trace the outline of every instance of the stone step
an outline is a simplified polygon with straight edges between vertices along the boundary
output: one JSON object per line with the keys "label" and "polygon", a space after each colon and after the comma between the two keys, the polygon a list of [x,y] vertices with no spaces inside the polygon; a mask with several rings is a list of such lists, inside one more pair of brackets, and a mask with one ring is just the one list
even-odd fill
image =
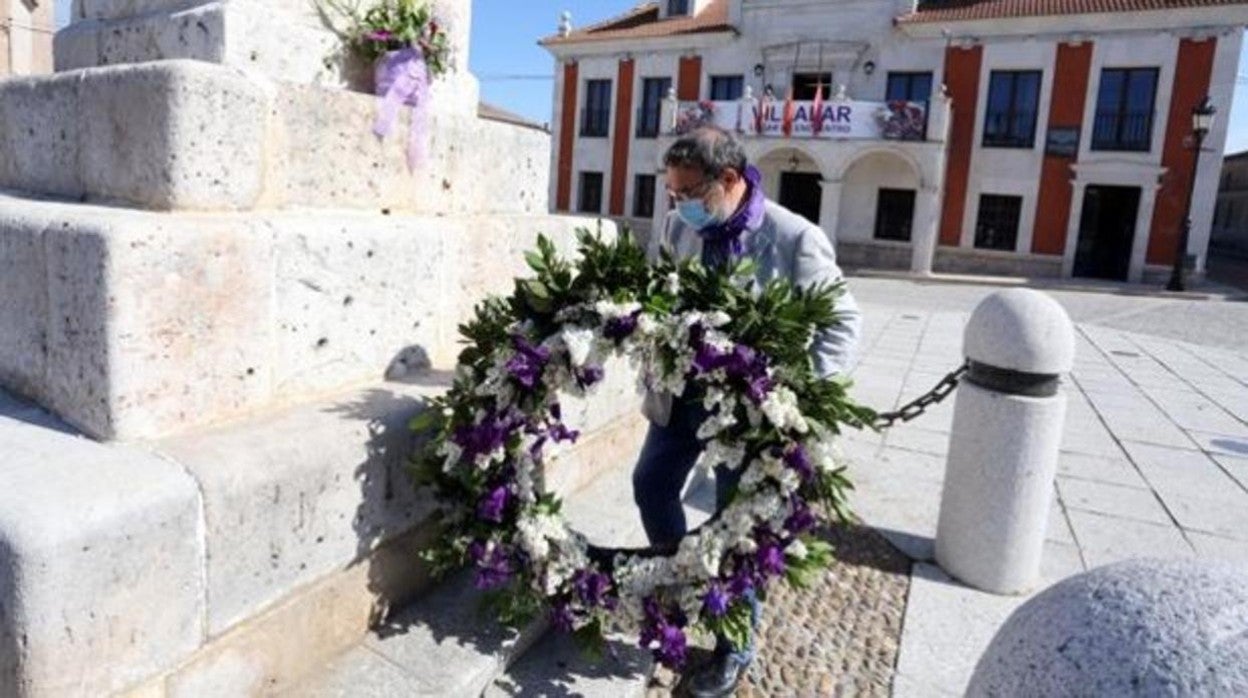
{"label": "stone step", "polygon": [[[427,588],[427,574],[417,555],[435,532],[428,523],[433,503],[429,493],[412,488],[405,469],[416,438],[406,427],[430,397],[446,389],[445,375],[415,373],[406,381],[371,385],[206,430],[157,441],[127,444],[93,442],[40,408],[0,395],[0,572],[0,685],[31,686],[30,695],[45,695],[67,681],[96,696],[131,689],[151,691],[143,696],[255,695],[283,689],[354,644],[393,605],[401,606]],[[628,404],[609,397],[601,404],[584,404],[581,416],[591,426],[580,443],[559,455],[559,468],[591,470],[595,459],[619,460],[608,448],[635,448],[625,439],[596,437],[633,428],[631,413],[611,420],[608,411]],[[73,674],[57,670],[59,660],[75,657]]]}
{"label": "stone step", "polygon": [[[547,235],[567,255],[575,249],[575,229],[593,225],[588,219],[541,214],[474,216],[386,215],[356,211],[283,211],[254,214],[157,213],[0,195],[0,385],[30,397],[95,438],[126,440],[162,437],[244,416],[266,408],[371,383],[429,365],[451,367],[460,349],[457,327],[486,294],[511,292],[513,277],[526,273],[523,251],[533,248],[538,233]],[[0,87],[0,113],[8,107]]]}
{"label": "stone step", "polygon": [[645,696],[652,669],[651,653],[637,647],[636,643],[617,638],[610,640],[608,652],[600,658],[591,657],[579,647],[571,636],[564,633],[549,632],[483,692],[485,698],[571,696],[589,698],[640,698]]}
{"label": "stone step", "polygon": [[471,572],[461,572],[449,578],[433,592],[400,613],[371,633],[357,646],[327,664],[324,669],[279,695],[285,698],[402,698],[414,696],[457,698],[476,698],[545,632],[545,621],[536,621],[520,631],[505,628],[487,615],[482,606],[483,594],[473,588]]}
{"label": "stone step", "polygon": [[[427,155],[413,171],[407,161],[410,109],[402,109],[391,134],[382,140],[371,131],[378,107],[376,96],[329,87],[283,83],[250,70],[194,60],[165,60],[64,71],[55,75],[0,79],[0,187],[80,201],[97,201],[152,210],[243,211],[298,207],[385,210],[435,215],[546,213],[550,163],[550,134],[544,130],[477,117],[476,103],[465,109],[453,86],[439,86],[428,100]],[[505,153],[507,166],[499,167],[500,153]]]}

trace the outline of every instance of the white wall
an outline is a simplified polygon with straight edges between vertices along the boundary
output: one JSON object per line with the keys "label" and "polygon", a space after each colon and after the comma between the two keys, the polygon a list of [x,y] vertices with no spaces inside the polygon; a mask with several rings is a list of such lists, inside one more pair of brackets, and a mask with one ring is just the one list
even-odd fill
{"label": "white wall", "polygon": [[[961,234],[961,247],[973,247],[981,194],[1022,196],[1022,202],[1015,251],[1029,254],[1033,237],[1036,203],[1043,159],[1044,141],[1048,123],[1048,107],[1052,91],[1056,47],[1052,40],[1006,39],[985,45],[977,98],[977,110],[968,191]],[[1034,140],[1030,148],[1003,148],[982,146],[988,95],[992,71],[1041,70],[1039,105]]]}
{"label": "white wall", "polygon": [[839,214],[837,219],[836,240],[854,242],[869,241],[873,238],[879,188],[887,188],[915,190],[917,199],[919,184],[918,178],[910,164],[896,156],[884,153],[871,153],[854,162],[846,172],[843,180]]}

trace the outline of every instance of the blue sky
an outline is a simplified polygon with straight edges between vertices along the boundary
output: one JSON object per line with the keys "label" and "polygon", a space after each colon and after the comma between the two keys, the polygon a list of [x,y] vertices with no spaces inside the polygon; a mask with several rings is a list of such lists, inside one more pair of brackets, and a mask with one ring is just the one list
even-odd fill
{"label": "blue sky", "polygon": [[[635,4],[633,0],[473,0],[473,21],[470,65],[473,72],[481,81],[483,99],[540,123],[548,122],[552,117],[551,91],[554,66],[552,56],[535,44],[539,38],[554,33],[561,10],[572,9],[574,26],[582,26],[619,13]],[[1226,146],[1227,153],[1248,149],[1248,40],[1240,58],[1239,79],[1233,106],[1229,110],[1223,109],[1218,118],[1230,119],[1230,129]],[[70,0],[57,0],[58,21],[62,24],[68,17]]]}

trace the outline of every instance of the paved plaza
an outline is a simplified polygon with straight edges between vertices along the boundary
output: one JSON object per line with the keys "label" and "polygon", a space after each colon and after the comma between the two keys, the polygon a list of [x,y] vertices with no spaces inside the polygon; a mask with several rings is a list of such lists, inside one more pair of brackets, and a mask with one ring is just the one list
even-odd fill
{"label": "paved plaza", "polygon": [[[1075,369],[1064,387],[1069,403],[1043,564],[1046,583],[1107,563],[1138,556],[1232,558],[1248,561],[1248,351],[1241,344],[1248,335],[1248,304],[1232,300],[1132,296],[1140,288],[1122,287],[1116,294],[1049,289],[1078,324]],[[893,691],[896,696],[960,695],[980,654],[999,625],[1024,598],[995,596],[971,590],[946,577],[931,561],[954,400],[950,399],[912,422],[880,434],[852,433],[845,438],[857,489],[852,503],[861,518],[914,560]],[[857,399],[880,410],[896,406],[926,391],[961,361],[962,329],[976,301],[996,289],[989,286],[922,283],[891,279],[857,278],[850,285],[864,307],[867,321],[862,361],[854,372]]]}

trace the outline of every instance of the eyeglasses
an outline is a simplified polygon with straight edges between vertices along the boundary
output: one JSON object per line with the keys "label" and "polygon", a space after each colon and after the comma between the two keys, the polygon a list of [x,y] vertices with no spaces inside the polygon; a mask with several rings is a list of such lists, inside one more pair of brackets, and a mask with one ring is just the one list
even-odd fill
{"label": "eyeglasses", "polygon": [[710,187],[714,184],[715,180],[711,179],[694,186],[681,191],[676,191],[670,188],[666,189],[668,196],[676,202],[683,202],[702,198],[709,191]]}

